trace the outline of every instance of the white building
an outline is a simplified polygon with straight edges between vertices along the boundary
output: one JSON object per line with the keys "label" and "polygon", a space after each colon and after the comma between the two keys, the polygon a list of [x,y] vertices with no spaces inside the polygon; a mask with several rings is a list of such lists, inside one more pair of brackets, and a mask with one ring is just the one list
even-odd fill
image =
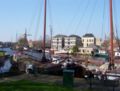
{"label": "white building", "polygon": [[55,51],[59,51],[63,50],[67,51],[73,47],[74,46],[78,46],[79,48],[79,53],[82,54],[90,54],[95,50],[99,48],[97,47],[101,45],[101,40],[97,39],[97,42],[96,39],[93,34],[89,33],[87,34],[85,34],[82,38],[82,40],[79,36],[75,35],[66,36],[64,35],[56,35],[52,40],[52,49],[57,50]]}
{"label": "white building", "polygon": [[83,47],[87,47],[92,44],[93,45],[95,45],[96,41],[96,40],[93,34],[89,33],[90,34],[85,34],[82,38]]}
{"label": "white building", "polygon": [[56,35],[56,36],[52,38],[52,45],[51,43],[52,49],[57,50],[62,50],[64,47],[64,39],[65,35]]}
{"label": "white building", "polygon": [[97,46],[101,46],[102,44],[102,40],[100,38],[96,38],[96,44]]}
{"label": "white building", "polygon": [[86,47],[80,47],[79,50],[79,54],[89,54],[87,55],[91,54],[94,49],[89,47],[84,48]]}
{"label": "white building", "polygon": [[95,45],[91,45],[93,44],[89,45],[88,47],[79,47],[79,54],[89,54],[87,55],[93,54],[91,53],[99,48]]}
{"label": "white building", "polygon": [[82,45],[81,40],[81,38],[79,36],[75,35],[71,35],[64,38],[65,47],[64,45],[65,50],[66,49],[72,48],[74,46],[81,46]]}

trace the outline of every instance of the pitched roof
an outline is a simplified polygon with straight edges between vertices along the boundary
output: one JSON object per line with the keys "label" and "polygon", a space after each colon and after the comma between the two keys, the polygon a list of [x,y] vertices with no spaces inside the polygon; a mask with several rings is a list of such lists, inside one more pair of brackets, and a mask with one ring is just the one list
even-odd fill
{"label": "pitched roof", "polygon": [[76,35],[71,35],[68,37],[75,37],[80,38],[80,36]]}
{"label": "pitched roof", "polygon": [[91,33],[86,33],[88,34],[83,35],[83,37],[93,37],[95,36]]}
{"label": "pitched roof", "polygon": [[59,35],[54,36],[54,38],[59,37],[68,37],[65,35],[57,34]]}

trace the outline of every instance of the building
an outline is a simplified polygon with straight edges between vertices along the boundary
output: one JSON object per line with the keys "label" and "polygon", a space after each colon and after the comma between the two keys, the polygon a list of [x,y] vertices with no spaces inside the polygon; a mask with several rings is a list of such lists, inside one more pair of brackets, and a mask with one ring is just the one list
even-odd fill
{"label": "building", "polygon": [[102,44],[102,40],[100,38],[96,38],[96,44],[97,46],[101,46]]}
{"label": "building", "polygon": [[66,36],[64,39],[64,49],[69,49],[73,47],[74,46],[81,46],[82,44],[81,42],[81,38],[79,36],[75,35],[69,35],[71,36]]}
{"label": "building", "polygon": [[64,35],[56,35],[56,36],[52,38],[52,43],[51,41],[52,44],[51,45],[53,50],[59,51],[63,50],[67,51],[73,47],[76,46],[78,46],[79,50],[79,53],[82,54],[88,54],[89,55],[94,51],[100,48],[97,47],[101,46],[102,42],[100,39],[96,39],[93,34],[89,33],[85,34],[81,39],[79,36],[75,35],[66,36]]}
{"label": "building", "polygon": [[53,50],[62,50],[64,47],[64,37],[67,37],[64,35],[57,35],[52,38],[52,42],[51,46]]}
{"label": "building", "polygon": [[90,47],[84,48],[86,47],[80,47],[79,50],[79,54],[84,54],[82,55],[87,54],[88,54],[88,55],[92,53],[93,49],[94,48],[88,48]]}
{"label": "building", "polygon": [[33,42],[34,41],[30,40],[28,42],[29,47],[32,48],[33,48]]}
{"label": "building", "polygon": [[0,42],[0,47],[3,47],[3,42]]}
{"label": "building", "polygon": [[82,38],[83,47],[87,47],[92,44],[96,45],[94,44],[96,44],[96,40],[93,34],[89,33],[87,34],[85,34]]}
{"label": "building", "polygon": [[12,47],[14,43],[12,42],[3,42],[2,45],[3,43],[2,47]]}
{"label": "building", "polygon": [[95,45],[91,45],[93,44],[89,45],[88,47],[79,47],[79,54],[86,54],[91,55],[93,51],[98,50],[98,47]]}
{"label": "building", "polygon": [[[82,44],[83,44],[83,47],[79,47],[79,52],[80,54],[88,54],[88,55],[91,55],[93,51],[97,50],[98,48],[97,45],[101,45],[101,41],[99,39],[97,39],[97,42],[95,36],[92,34],[91,33],[87,33],[87,34],[83,35],[83,37],[82,37]],[[96,45],[96,44],[98,44]]]}

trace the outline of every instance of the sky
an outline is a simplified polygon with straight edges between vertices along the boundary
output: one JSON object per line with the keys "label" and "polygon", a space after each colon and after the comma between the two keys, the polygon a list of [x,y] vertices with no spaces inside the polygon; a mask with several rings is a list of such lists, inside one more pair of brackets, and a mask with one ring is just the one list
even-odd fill
{"label": "sky", "polygon": [[[86,33],[93,33],[96,37],[104,39],[105,35],[109,36],[109,0],[47,0],[47,35],[50,36],[50,27],[52,27],[53,35],[53,36],[57,34],[63,34],[68,35],[75,34],[81,36],[82,36]],[[41,39],[42,39],[43,35],[43,28],[44,4],[44,0],[0,0],[0,41],[16,41],[18,38],[24,34],[26,28],[28,35],[28,39],[36,40]],[[119,7],[120,0],[113,0],[113,17],[115,29],[116,27],[119,35],[120,27],[120,14],[119,9],[120,11],[120,5]]]}

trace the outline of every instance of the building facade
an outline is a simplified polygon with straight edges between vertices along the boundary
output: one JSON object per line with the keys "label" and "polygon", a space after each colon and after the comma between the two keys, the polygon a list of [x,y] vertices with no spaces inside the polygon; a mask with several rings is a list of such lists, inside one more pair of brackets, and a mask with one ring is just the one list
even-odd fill
{"label": "building facade", "polygon": [[56,36],[52,38],[52,42],[51,46],[53,50],[62,50],[64,47],[64,37],[67,37],[64,35],[56,35]]}
{"label": "building facade", "polygon": [[95,45],[96,44],[96,40],[93,34],[86,34],[82,37],[82,41],[83,47],[88,47],[90,45]]}
{"label": "building facade", "polygon": [[103,42],[99,39],[96,39],[94,35],[90,33],[85,34],[82,38],[82,42],[83,46],[81,47],[79,47],[79,53],[82,54],[86,54],[91,55],[93,51],[97,50],[99,45],[100,47],[102,43]]}
{"label": "building facade", "polygon": [[101,46],[102,44],[102,40],[100,38],[96,38],[96,44],[97,46]]}
{"label": "building facade", "polygon": [[98,46],[101,46],[102,43],[101,40],[95,38],[93,34],[89,33],[90,34],[85,34],[81,39],[79,36],[75,35],[66,36],[64,35],[56,35],[56,36],[52,38],[52,40],[51,44],[52,42],[51,46],[53,50],[59,51],[63,50],[67,51],[75,46],[78,46],[79,50],[79,53],[82,54],[89,54],[90,55],[94,50],[98,49]]}
{"label": "building facade", "polygon": [[86,47],[80,47],[79,50],[79,54],[84,54],[82,55],[87,54],[88,54],[88,55],[92,53],[93,50],[94,52],[94,49],[89,47],[85,48]]}
{"label": "building facade", "polygon": [[65,44],[64,49],[69,49],[73,47],[74,46],[81,46],[82,45],[81,40],[81,38],[79,36],[75,35],[72,35],[68,36],[64,38],[64,44],[65,42],[64,46]]}
{"label": "building facade", "polygon": [[87,47],[79,47],[79,54],[86,54],[91,55],[92,53],[93,52],[98,50],[100,48],[98,46],[94,45],[90,45]]}

